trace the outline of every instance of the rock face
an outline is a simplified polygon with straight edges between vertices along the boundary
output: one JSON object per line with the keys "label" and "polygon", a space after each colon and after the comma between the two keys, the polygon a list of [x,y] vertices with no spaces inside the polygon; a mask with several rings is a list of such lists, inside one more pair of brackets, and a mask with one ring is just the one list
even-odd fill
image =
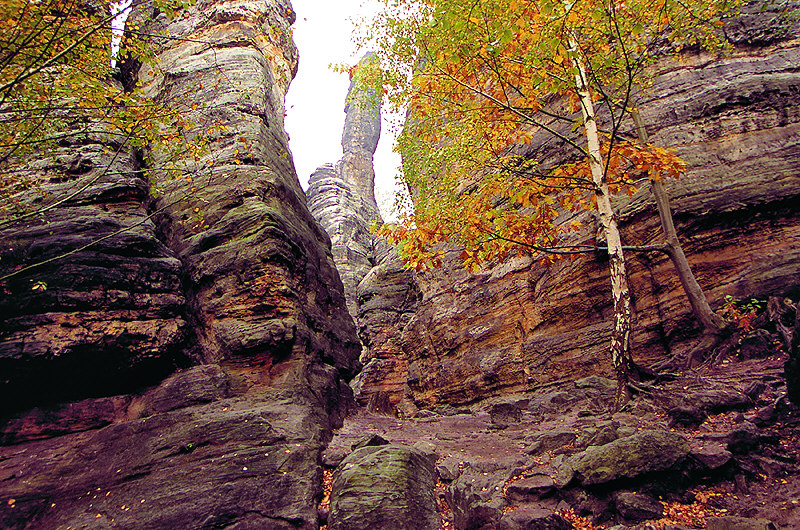
{"label": "rock face", "polygon": [[[211,130],[211,144],[200,160],[173,158],[169,162],[191,171],[192,180],[161,181],[162,192],[154,200],[133,153],[118,158],[110,165],[101,140],[91,140],[47,154],[31,165],[47,190],[59,199],[81,188],[108,165],[111,169],[73,198],[36,218],[0,227],[5,272],[75,249],[75,253],[4,282],[0,339],[0,441],[0,464],[1,527],[256,528],[317,528],[316,502],[321,495],[320,451],[353,399],[346,381],[355,373],[360,348],[325,235],[309,213],[288,152],[283,123],[283,96],[298,62],[289,27],[295,16],[288,1],[201,0],[170,21],[162,15],[146,20],[151,8],[137,2],[130,19],[160,38],[154,66],[140,65],[138,77],[151,96],[169,102],[199,128]],[[169,153],[153,152],[156,170],[168,161]],[[89,248],[84,244],[108,236]]]}
{"label": "rock face", "polygon": [[[719,308],[726,297],[796,296],[800,291],[800,225],[796,203],[800,194],[798,141],[800,137],[800,77],[795,66],[800,58],[796,19],[757,9],[730,25],[736,48],[729,56],[719,60],[705,55],[687,55],[680,61],[660,64],[653,86],[638,104],[654,144],[675,148],[690,168],[679,180],[664,182],[672,200],[679,235],[694,272],[713,306]],[[464,271],[454,254],[442,269],[416,276],[422,299],[402,334],[402,348],[408,363],[408,383],[416,405],[427,408],[438,403],[469,403],[504,394],[512,394],[587,375],[612,373],[608,353],[612,316],[606,262],[592,255],[545,269],[522,257],[472,275]],[[635,360],[645,365],[693,347],[699,330],[670,262],[664,255],[627,255],[635,308],[632,344]],[[626,245],[654,244],[663,241],[649,190],[644,190],[621,205],[623,240]]]}
{"label": "rock face", "polygon": [[413,415],[417,409],[411,398],[408,386],[408,359],[402,344],[403,331],[413,317],[420,297],[420,293],[413,273],[405,268],[399,256],[392,250],[384,261],[369,271],[358,287],[359,312],[357,322],[364,349],[361,356],[364,367],[354,380],[352,385],[358,401],[372,410],[409,415]]}
{"label": "rock face", "polygon": [[360,282],[371,268],[375,265],[378,252],[376,238],[370,231],[370,222],[381,222],[378,209],[360,198],[343,178],[340,165],[335,166],[328,164],[318,168],[311,176],[307,193],[309,208],[331,239],[334,259],[344,284],[348,310],[355,320],[358,314],[357,288]]}
{"label": "rock face", "polygon": [[[45,213],[17,222],[2,221],[0,236],[3,251],[0,260],[3,273],[34,263],[44,264],[2,282],[0,344],[0,416],[39,404],[128,392],[143,384],[154,384],[173,370],[175,364],[183,364],[187,325],[184,313],[185,299],[181,285],[182,263],[160,239],[145,205],[149,186],[138,172],[138,164],[132,152],[105,153],[104,138],[88,136],[62,146],[25,167],[38,182],[43,193],[60,199],[81,188],[81,194]],[[60,261],[46,262],[68,252],[73,253]]]}
{"label": "rock face", "polygon": [[[753,6],[725,29],[737,48],[725,59],[687,54],[678,62],[667,60],[657,67],[653,88],[637,103],[654,143],[676,149],[691,168],[679,180],[666,182],[681,239],[695,274],[714,308],[719,308],[728,294],[736,298],[799,295],[800,250],[797,209],[792,206],[800,194],[798,175],[800,126],[797,62],[800,58],[796,19]],[[453,252],[441,269],[415,276],[404,270],[394,256],[366,275],[366,252],[358,252],[363,265],[356,295],[347,295],[365,348],[361,361],[366,365],[354,384],[360,402],[380,411],[396,409],[407,414],[442,403],[466,404],[595,374],[612,374],[608,353],[612,315],[606,262],[602,256],[589,256],[543,268],[529,258],[518,258],[474,274],[466,273]],[[670,261],[661,254],[627,255],[634,300],[633,352],[637,361],[645,365],[694,347],[699,330]],[[619,203],[624,242],[628,245],[652,245],[663,240],[649,189]],[[348,195],[357,189],[366,190],[365,202],[373,201],[370,186],[333,184],[340,170],[320,170],[327,180],[329,204],[356,204],[336,211],[359,227],[358,201]],[[558,156],[544,138],[535,135],[529,150],[547,156]],[[336,259],[343,275],[351,274],[354,251]],[[357,229],[349,229],[351,247],[366,248]],[[334,241],[349,231],[333,227],[318,215]],[[310,202],[323,200],[316,187]],[[788,363],[787,374],[794,374],[794,364]]]}
{"label": "rock face", "polygon": [[380,108],[374,88],[369,87],[369,79],[359,78],[359,72],[368,74],[375,58],[369,52],[355,69],[345,108],[346,116],[342,140],[343,158],[337,164],[321,166],[311,176],[307,193],[309,209],[331,238],[333,259],[343,281],[348,310],[356,322],[363,349],[361,360],[365,365],[353,385],[357,401],[371,409],[391,413],[399,412],[412,413],[416,409],[408,398],[407,375],[408,364],[400,342],[401,332],[413,314],[419,295],[412,273],[405,270],[397,253],[370,231],[370,224],[383,222],[374,197],[374,176],[373,157],[380,135]]}
{"label": "rock face", "polygon": [[[198,14],[176,19],[163,29],[171,39],[202,35],[204,42],[165,40],[157,68],[142,67],[139,76],[147,91],[157,98],[192,98],[202,103],[194,110],[186,109],[194,124],[212,123],[212,145],[197,163],[212,168],[192,175],[196,189],[180,202],[187,189],[184,182],[170,184],[158,204],[167,206],[160,227],[168,244],[186,264],[190,309],[197,341],[196,357],[203,362],[218,362],[224,359],[253,359],[268,352],[301,358],[311,352],[323,356],[346,375],[352,374],[356,365],[351,321],[339,309],[341,301],[338,282],[326,248],[326,239],[305,207],[304,195],[295,176],[283,126],[283,96],[296,69],[297,58],[288,27],[295,17],[289,3],[223,2],[198,4]],[[209,229],[193,230],[193,217],[200,212]],[[173,162],[194,168],[194,159]],[[157,164],[170,153],[154,153]]]}

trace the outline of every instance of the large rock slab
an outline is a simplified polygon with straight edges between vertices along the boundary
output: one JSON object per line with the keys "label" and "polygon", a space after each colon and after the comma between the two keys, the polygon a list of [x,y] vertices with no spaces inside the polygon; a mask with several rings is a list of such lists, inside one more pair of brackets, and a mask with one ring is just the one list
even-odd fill
{"label": "large rock slab", "polygon": [[[320,492],[321,470],[317,463],[325,435],[318,407],[311,402],[303,403],[294,392],[276,393],[257,388],[230,398],[220,397],[218,389],[222,371],[212,365],[174,377],[144,397],[150,411],[134,402],[104,427],[0,448],[0,495],[4,504],[0,514],[2,528],[116,527],[135,528],[205,528],[218,526],[248,528],[317,528],[316,499]],[[152,412],[160,404],[175,403],[184,398],[181,391],[190,388],[194,405],[164,412]]]}
{"label": "large rock slab", "polygon": [[623,438],[601,446],[591,446],[581,453],[576,454],[565,461],[558,470],[558,482],[566,486],[573,478],[584,486],[600,484],[624,478],[633,478],[652,472],[668,470],[687,457],[690,451],[689,446],[681,435],[666,431],[649,431]]}
{"label": "large rock slab", "polygon": [[365,446],[355,451],[343,460],[334,473],[331,497],[331,508],[328,524],[329,530],[364,530],[382,528],[417,530],[442,528],[433,492],[436,481],[434,465],[435,457],[411,448],[395,445]]}

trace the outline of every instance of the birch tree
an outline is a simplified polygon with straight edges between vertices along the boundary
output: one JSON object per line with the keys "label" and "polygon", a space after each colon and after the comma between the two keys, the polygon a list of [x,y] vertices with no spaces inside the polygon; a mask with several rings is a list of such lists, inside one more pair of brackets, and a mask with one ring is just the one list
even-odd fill
{"label": "birch tree", "polygon": [[[410,118],[399,141],[405,179],[414,196],[414,203],[397,225],[384,227],[381,232],[398,245],[409,265],[417,269],[439,265],[446,249],[458,247],[467,268],[533,251],[543,263],[589,251],[590,243],[576,245],[567,238],[586,221],[582,211],[595,210],[608,254],[614,315],[610,355],[618,380],[617,403],[622,403],[633,362],[630,352],[631,306],[624,251],[610,197],[617,193],[633,193],[638,179],[659,183],[663,177],[678,178],[686,166],[673,152],[647,143],[642,126],[638,137],[626,137],[623,128],[635,111],[634,94],[649,87],[649,68],[657,58],[691,47],[724,48],[720,30],[723,17],[734,12],[736,0],[705,0],[689,3],[672,0],[480,0],[386,0],[386,11],[372,27],[381,52],[387,98],[399,107],[408,106]],[[706,302],[698,305],[704,327],[717,328],[720,323]],[[533,140],[543,156],[533,156],[525,146]],[[670,243],[636,250],[674,250]]]}

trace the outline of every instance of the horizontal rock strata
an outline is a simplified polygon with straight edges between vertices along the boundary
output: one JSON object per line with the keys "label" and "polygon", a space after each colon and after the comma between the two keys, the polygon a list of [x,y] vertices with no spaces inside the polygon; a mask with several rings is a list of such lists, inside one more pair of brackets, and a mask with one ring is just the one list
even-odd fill
{"label": "horizontal rock strata", "polygon": [[[357,369],[360,347],[325,236],[309,212],[292,164],[283,127],[283,97],[298,62],[289,27],[295,16],[288,1],[200,0],[171,20],[160,14],[148,21],[152,8],[138,1],[129,21],[155,36],[156,63],[124,66],[128,76],[135,71],[148,94],[171,105],[196,127],[186,134],[210,134],[210,147],[196,160],[187,153],[149,152],[160,190],[152,200],[148,183],[135,174],[134,156],[124,162],[117,178],[102,180],[48,215],[49,226],[37,220],[2,230],[4,267],[26,264],[77,247],[126,226],[131,228],[96,245],[7,283],[0,348],[4,407],[11,399],[14,411],[0,414],[0,526],[7,528],[107,527],[146,528],[318,528],[316,504],[321,494],[320,451],[353,400],[347,381]],[[181,171],[181,179],[167,180],[158,171],[171,162]],[[61,185],[65,194],[78,188],[85,180],[75,179]],[[31,290],[32,279],[47,281],[47,290]],[[164,380],[178,366],[186,368]]]}
{"label": "horizontal rock strata", "polygon": [[[65,198],[78,189],[84,190],[72,199],[21,221],[0,219],[0,276],[31,265],[36,266],[0,282],[0,316],[0,374],[0,416],[37,404],[128,392],[143,384],[153,384],[173,370],[176,363],[183,363],[187,324],[184,314],[185,298],[181,288],[182,264],[173,251],[164,245],[145,205],[149,190],[132,152],[106,153],[105,138],[85,136],[72,139],[22,168],[37,182],[48,203]],[[42,198],[34,193],[27,194],[29,209],[42,208]]]}
{"label": "horizontal rock strata", "polygon": [[[800,191],[798,168],[800,164],[800,96],[798,92],[800,49],[792,19],[756,10],[736,23],[736,49],[725,58],[686,54],[680,61],[660,63],[653,85],[639,105],[654,144],[674,148],[690,167],[679,180],[664,182],[672,200],[678,232],[694,272],[714,308],[719,308],[728,295],[738,298],[797,294],[800,265],[800,226],[796,204]],[[589,256],[543,268],[523,257],[475,274],[467,274],[452,255],[441,270],[416,276],[423,298],[402,335],[402,348],[408,357],[408,383],[417,405],[427,408],[439,402],[468,403],[507,393],[511,394],[593,374],[612,373],[608,355],[612,312],[607,266],[602,257]],[[637,361],[645,365],[693,347],[699,330],[670,261],[663,254],[627,254],[634,299],[633,353]],[[643,190],[621,206],[623,239],[625,245],[646,245],[664,241],[649,190]]]}

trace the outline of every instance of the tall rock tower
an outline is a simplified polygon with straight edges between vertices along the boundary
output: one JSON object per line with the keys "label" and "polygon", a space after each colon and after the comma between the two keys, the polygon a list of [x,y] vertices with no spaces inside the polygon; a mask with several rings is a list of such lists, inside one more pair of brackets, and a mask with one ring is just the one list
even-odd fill
{"label": "tall rock tower", "polygon": [[[347,381],[357,369],[360,347],[325,236],[308,210],[289,152],[283,127],[284,95],[297,67],[297,53],[290,35],[294,14],[288,0],[198,0],[169,19],[147,0],[135,0],[128,24],[153,38],[153,61],[123,65],[125,83],[139,82],[147,93],[183,119],[186,137],[208,136],[205,152],[165,152],[152,149],[144,161],[156,175],[157,189],[141,174],[143,159],[127,152],[113,158],[105,136],[85,139],[40,154],[30,167],[56,202],[40,216],[0,227],[3,251],[0,275],[38,260],[45,265],[2,284],[0,307],[0,528],[319,528],[317,506],[322,494],[321,450],[353,400]],[[158,171],[171,165],[180,178],[166,179]]]}
{"label": "tall rock tower", "polygon": [[413,413],[414,407],[408,396],[407,376],[408,366],[401,344],[402,331],[413,315],[419,295],[413,273],[404,269],[397,252],[370,231],[370,224],[383,222],[374,195],[374,173],[373,158],[380,135],[380,113],[379,96],[370,76],[376,75],[374,54],[368,53],[353,70],[353,78],[345,105],[346,118],[342,140],[344,156],[336,165],[323,165],[312,174],[307,195],[310,211],[331,238],[333,258],[343,282],[348,309],[356,323],[363,348],[360,359],[364,367],[352,384],[358,402],[372,410],[387,413]]}
{"label": "tall rock tower", "polygon": [[336,165],[328,164],[319,167],[311,176],[307,193],[308,203],[311,212],[331,238],[333,257],[344,285],[348,311],[355,320],[358,316],[357,289],[360,282],[387,250],[370,231],[370,224],[383,222],[374,195],[374,172],[373,159],[381,133],[381,119],[379,95],[373,87],[359,81],[361,77],[375,71],[377,58],[371,53],[367,53],[353,70],[351,85],[347,96],[345,110],[346,116],[342,139],[343,157]]}

